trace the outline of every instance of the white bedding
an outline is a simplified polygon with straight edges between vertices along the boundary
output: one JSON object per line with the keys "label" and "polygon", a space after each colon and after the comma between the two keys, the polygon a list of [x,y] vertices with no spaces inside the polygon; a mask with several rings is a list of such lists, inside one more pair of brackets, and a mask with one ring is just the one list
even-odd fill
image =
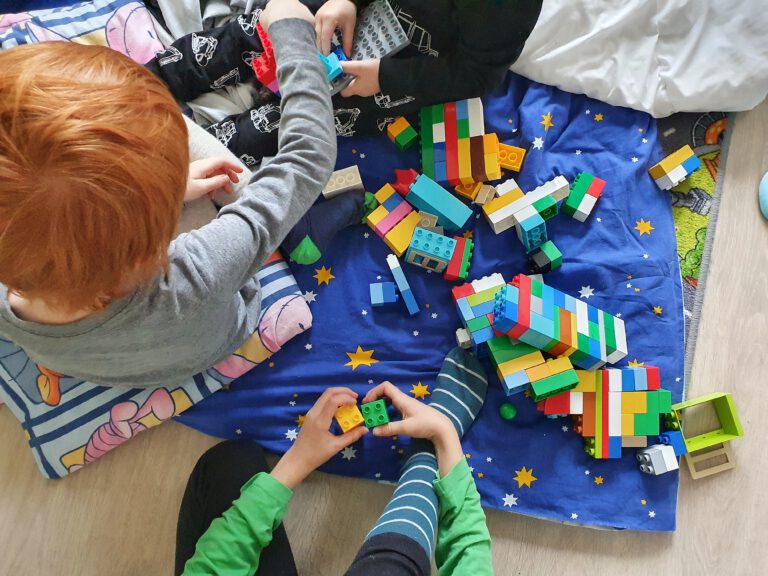
{"label": "white bedding", "polygon": [[768,1],[757,0],[544,0],[540,18],[521,56],[511,69],[531,79],[576,93],[582,93],[609,103],[646,111],[657,117],[663,117],[679,111],[734,111],[751,109],[764,99],[768,90]]}

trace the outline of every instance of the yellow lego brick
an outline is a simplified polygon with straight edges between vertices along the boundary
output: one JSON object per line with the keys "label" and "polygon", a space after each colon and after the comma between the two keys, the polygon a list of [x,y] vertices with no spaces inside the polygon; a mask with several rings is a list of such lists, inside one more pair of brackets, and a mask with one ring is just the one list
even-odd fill
{"label": "yellow lego brick", "polygon": [[337,410],[334,416],[342,430],[345,433],[364,423],[364,419],[357,405],[344,405]]}
{"label": "yellow lego brick", "polygon": [[559,357],[559,358],[547,360],[547,366],[551,374],[552,375],[559,374],[568,370],[574,369],[571,362],[568,357]]}
{"label": "yellow lego brick", "polygon": [[390,140],[394,141],[397,136],[410,125],[407,120],[403,117],[398,117],[395,121],[388,125],[387,130],[387,135]]}
{"label": "yellow lego brick", "polygon": [[499,364],[498,368],[504,376],[539,365],[544,364],[544,357],[540,351],[536,351],[520,357]]}
{"label": "yellow lego brick", "polygon": [[501,167],[508,170],[512,170],[518,172],[520,171],[526,153],[525,149],[504,144],[499,144],[499,159]]}
{"label": "yellow lego brick", "polygon": [[390,212],[383,206],[379,206],[366,217],[366,222],[371,229],[375,229],[375,226],[379,224]]}
{"label": "yellow lego brick", "polygon": [[458,174],[460,182],[467,185],[473,182],[471,163],[470,142],[470,138],[462,138],[457,140],[458,156]]}
{"label": "yellow lego brick", "polygon": [[383,204],[388,198],[397,193],[395,189],[388,183],[386,183],[374,195],[379,204]]}
{"label": "yellow lego brick", "polygon": [[594,393],[596,385],[596,377],[597,373],[596,371],[580,370],[574,370],[579,378],[579,382],[576,387],[570,390],[570,392],[577,392]]}
{"label": "yellow lego brick", "polygon": [[695,154],[689,145],[686,145],[663,159],[658,163],[649,169],[649,173],[654,180],[655,180],[667,174],[686,160]]}
{"label": "yellow lego brick", "polygon": [[497,134],[495,133],[488,133],[483,135],[483,143],[484,155],[493,154],[498,154],[499,148],[500,146]]}
{"label": "yellow lego brick", "polygon": [[533,382],[547,378],[552,375],[547,366],[545,362],[543,364],[529,368],[526,368],[526,373],[529,379]]}
{"label": "yellow lego brick", "polygon": [[460,196],[469,200],[474,201],[478,193],[483,185],[481,182],[473,182],[469,185],[461,184],[454,187],[455,192]]}
{"label": "yellow lego brick", "polygon": [[509,192],[501,196],[495,198],[483,205],[483,211],[486,217],[488,217],[495,212],[517,200],[518,200],[524,196],[523,192],[519,189],[514,189]]}
{"label": "yellow lego brick", "polygon": [[496,152],[495,154],[486,154],[484,157],[485,169],[487,180],[497,180],[501,178],[501,167],[499,161],[499,156]]}
{"label": "yellow lego brick", "polygon": [[386,234],[383,240],[388,247],[399,257],[403,255],[407,250],[410,244],[415,228],[420,223],[421,217],[417,211],[412,211],[390,231]]}
{"label": "yellow lego brick", "polygon": [[622,413],[630,415],[639,414],[645,414],[647,411],[647,396],[646,392],[636,391],[622,393]]}
{"label": "yellow lego brick", "polygon": [[[634,429],[634,414],[621,413],[621,432],[622,436],[632,436],[635,434]],[[622,399],[622,407],[624,400],[624,396]]]}

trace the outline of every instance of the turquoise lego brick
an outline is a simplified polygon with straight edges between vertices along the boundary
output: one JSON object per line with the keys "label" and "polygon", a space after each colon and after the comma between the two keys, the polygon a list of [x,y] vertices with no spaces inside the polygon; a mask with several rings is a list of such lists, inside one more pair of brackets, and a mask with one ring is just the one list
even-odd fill
{"label": "turquoise lego brick", "polygon": [[406,256],[406,262],[412,262],[412,254],[415,252],[426,255],[430,258],[438,261],[447,266],[452,256],[456,246],[456,240],[417,226],[414,231]]}
{"label": "turquoise lego brick", "polygon": [[554,337],[554,321],[534,312],[530,312],[530,319],[529,328],[551,339]]}
{"label": "turquoise lego brick", "polygon": [[338,56],[335,52],[331,52],[328,56],[324,56],[321,52],[317,52],[325,68],[327,80],[331,82],[343,73],[343,70],[340,65]]}
{"label": "turquoise lego brick", "polygon": [[574,314],[578,313],[576,305],[577,300],[573,297],[565,293],[564,298],[564,304],[562,307]]}
{"label": "turquoise lego brick", "polygon": [[455,196],[424,174],[422,174],[411,184],[409,192],[406,197],[407,201],[418,210],[425,211],[437,216],[439,225],[448,230],[457,230],[463,227],[472,215],[472,211]]}
{"label": "turquoise lego brick", "polygon": [[525,248],[526,252],[531,252],[540,247],[543,243],[547,241],[547,233],[546,224],[543,218],[538,213],[517,224],[516,228],[518,237]]}
{"label": "turquoise lego brick", "polygon": [[360,409],[364,419],[366,428],[374,428],[389,423],[386,404],[382,398],[373,402],[361,404]]}

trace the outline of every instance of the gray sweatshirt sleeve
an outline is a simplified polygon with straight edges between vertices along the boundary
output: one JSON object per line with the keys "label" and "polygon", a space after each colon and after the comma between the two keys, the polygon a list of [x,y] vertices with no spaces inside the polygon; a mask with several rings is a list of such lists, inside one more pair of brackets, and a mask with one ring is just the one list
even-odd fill
{"label": "gray sweatshirt sleeve", "polygon": [[195,299],[203,295],[227,297],[238,291],[259,269],[265,260],[275,251],[287,234],[314,202],[329,179],[336,160],[336,141],[330,94],[323,66],[317,56],[314,30],[308,22],[298,19],[275,21],[269,29],[277,64],[277,75],[282,96],[277,155],[273,160],[256,172],[239,200],[223,208],[216,220],[198,230],[180,236],[171,244],[169,281],[176,292],[185,293]]}

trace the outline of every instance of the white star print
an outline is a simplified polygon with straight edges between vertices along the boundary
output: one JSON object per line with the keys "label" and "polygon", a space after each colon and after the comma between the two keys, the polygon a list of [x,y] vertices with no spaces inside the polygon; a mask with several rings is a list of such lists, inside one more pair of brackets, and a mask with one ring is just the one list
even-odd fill
{"label": "white star print", "polygon": [[235,430],[235,432],[237,435],[241,435],[242,434],[242,430],[238,428],[238,429]]}
{"label": "white star print", "polygon": [[365,159],[366,157],[367,156],[363,153],[362,153],[358,156],[362,159]]}
{"label": "white star print", "polygon": [[590,473],[591,472],[587,469],[584,470],[585,475],[589,475]]}
{"label": "white star print", "polygon": [[292,401],[289,401],[289,405],[294,406],[296,405],[296,402],[294,400],[290,400]]}
{"label": "white star print", "polygon": [[646,253],[644,253],[643,256],[644,259],[648,259],[649,257],[650,256]]}
{"label": "white star print", "polygon": [[395,450],[397,447],[396,445],[392,445],[391,448],[391,450]]}
{"label": "white star print", "polygon": [[597,217],[596,220],[598,222],[602,222],[602,219],[599,217]]}
{"label": "white star print", "polygon": [[381,477],[381,473],[377,473],[373,476],[378,479],[379,478]]}
{"label": "white star print", "polygon": [[486,460],[487,463],[491,463],[492,461],[492,457],[487,457]]}
{"label": "white star print", "polygon": [[632,288],[632,284],[631,283],[627,283],[626,286],[628,288]]}
{"label": "white star print", "polygon": [[414,330],[413,332],[413,336],[419,336],[419,332],[418,330]]}
{"label": "white star print", "polygon": [[586,109],[585,112],[585,114],[589,115],[592,112],[588,109]]}
{"label": "white star print", "polygon": [[622,317],[622,313],[617,313],[615,316],[618,318],[621,318]]}
{"label": "white star print", "polygon": [[517,497],[516,497],[512,494],[505,494],[504,498],[501,500],[503,500],[503,504],[505,507],[509,507],[516,506],[517,504]]}
{"label": "white star print", "polygon": [[306,291],[303,295],[304,298],[307,303],[311,303],[315,301],[316,299],[316,294],[312,291]]}
{"label": "white star print", "polygon": [[377,275],[377,280],[381,280],[382,278],[382,276],[381,275]]}
{"label": "white star print", "polygon": [[648,139],[646,138],[642,138],[642,143],[644,143],[644,144],[648,142]]}
{"label": "white star print", "polygon": [[480,218],[480,214],[476,214],[475,216],[476,220]]}
{"label": "white star print", "polygon": [[582,150],[581,149],[577,149],[575,152],[576,155],[580,155],[582,154]]}
{"label": "white star print", "polygon": [[351,447],[352,446],[348,446],[341,452],[342,456],[342,458],[346,460],[350,460],[356,457],[356,453],[357,451],[356,449]]}
{"label": "white star print", "polygon": [[675,380],[676,382],[680,382],[681,378],[680,377],[676,377]]}
{"label": "white star print", "polygon": [[365,316],[368,314],[368,311],[364,309],[361,312],[362,315]]}
{"label": "white star print", "polygon": [[655,511],[652,510],[648,512],[648,516],[651,518],[655,518],[656,514]]}
{"label": "white star print", "polygon": [[295,441],[298,435],[298,433],[296,429],[290,429],[285,432],[285,438],[291,441]]}
{"label": "white star print", "polygon": [[470,465],[469,469],[472,474],[474,471],[474,467],[471,467]]}
{"label": "white star print", "polygon": [[572,513],[571,515],[571,519],[575,520],[578,519],[578,514],[576,513]]}
{"label": "white star print", "polygon": [[543,149],[543,138],[539,137],[535,137],[532,145],[534,149]]}
{"label": "white star print", "polygon": [[438,318],[438,313],[434,312],[431,315],[432,318],[434,319]]}
{"label": "white star print", "polygon": [[373,384],[374,380],[373,382],[373,379],[369,379],[368,382],[368,384]]}
{"label": "white star print", "polygon": [[305,345],[305,349],[309,351],[310,349],[311,351],[313,347],[311,343],[309,343]]}
{"label": "white star print", "polygon": [[586,285],[588,286],[582,286],[582,287],[579,292],[580,296],[581,297],[587,299],[592,296],[594,295],[594,289],[590,287],[592,286]]}
{"label": "white star print", "polygon": [[568,432],[569,430],[568,426],[564,425],[561,428],[563,432]]}
{"label": "white star print", "polygon": [[368,237],[369,239],[370,234],[368,232],[364,232],[363,236],[367,239]]}
{"label": "white star print", "polygon": [[632,156],[631,161],[634,163],[636,163],[640,160],[638,159],[640,158]]}

